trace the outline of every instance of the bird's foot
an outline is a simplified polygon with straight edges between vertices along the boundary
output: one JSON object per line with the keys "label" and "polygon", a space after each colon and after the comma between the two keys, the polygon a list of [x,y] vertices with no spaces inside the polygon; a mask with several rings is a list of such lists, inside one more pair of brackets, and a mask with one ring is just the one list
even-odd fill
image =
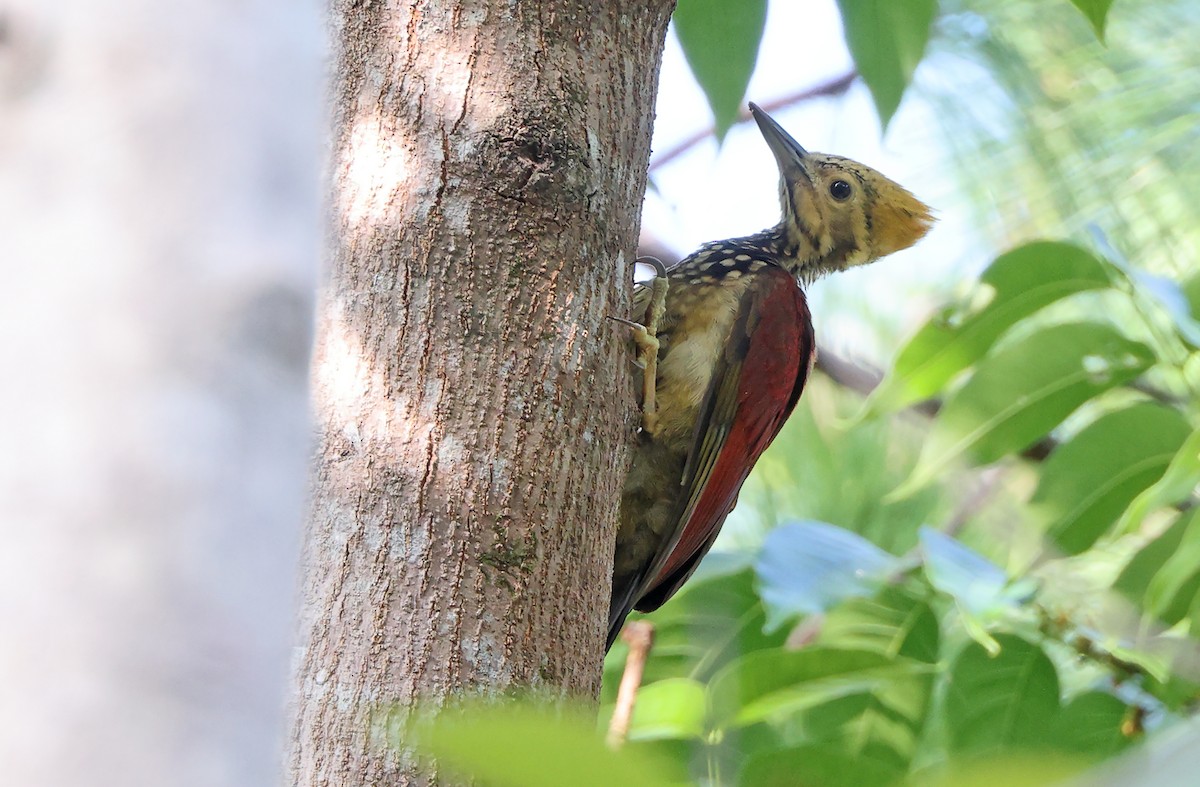
{"label": "bird's foot", "polygon": [[651,296],[645,318],[647,331],[653,336],[657,336],[657,331],[666,310],[666,299],[669,287],[669,282],[666,265],[656,258],[649,255],[635,260],[635,264],[639,262],[653,267],[655,271],[655,277],[651,284]]}
{"label": "bird's foot", "polygon": [[660,345],[659,340],[650,331],[648,327],[632,321],[610,316],[612,320],[630,328],[637,351],[635,362],[643,371],[642,410],[642,431],[651,436],[655,433],[657,426],[656,387],[658,349]]}
{"label": "bird's foot", "polygon": [[645,313],[645,324],[614,317],[609,318],[630,328],[637,349],[636,362],[643,372],[642,411],[643,416],[642,431],[652,437],[657,429],[656,383],[658,354],[660,343],[657,337],[657,331],[666,310],[666,297],[669,285],[666,266],[655,257],[642,257],[635,260],[653,266],[656,276],[650,284],[651,297]]}

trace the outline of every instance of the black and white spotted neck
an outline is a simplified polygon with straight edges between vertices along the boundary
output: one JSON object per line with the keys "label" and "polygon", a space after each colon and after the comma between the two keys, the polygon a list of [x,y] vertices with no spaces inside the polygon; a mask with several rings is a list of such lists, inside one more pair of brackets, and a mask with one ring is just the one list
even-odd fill
{"label": "black and white spotted neck", "polygon": [[746,274],[757,272],[769,265],[783,267],[782,258],[786,255],[784,234],[779,226],[750,236],[706,243],[670,270],[668,274],[671,279],[686,283],[720,280],[735,280]]}

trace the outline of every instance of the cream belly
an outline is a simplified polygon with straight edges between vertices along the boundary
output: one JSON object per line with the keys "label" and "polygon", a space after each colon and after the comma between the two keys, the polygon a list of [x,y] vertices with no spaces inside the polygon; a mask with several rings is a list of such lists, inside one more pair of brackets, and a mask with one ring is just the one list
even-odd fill
{"label": "cream belly", "polygon": [[751,277],[744,276],[734,280],[722,280],[719,286],[672,282],[668,296],[667,313],[659,332],[663,346],[659,356],[657,395],[661,414],[656,438],[671,441],[680,437],[691,438],[698,409],[707,391],[714,366],[713,360],[722,352],[743,295]]}

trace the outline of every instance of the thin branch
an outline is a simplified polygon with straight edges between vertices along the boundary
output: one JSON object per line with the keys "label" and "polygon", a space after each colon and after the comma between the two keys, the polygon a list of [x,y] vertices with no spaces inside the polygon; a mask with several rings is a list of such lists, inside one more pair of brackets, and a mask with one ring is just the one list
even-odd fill
{"label": "thin branch", "polygon": [[616,705],[610,724],[606,740],[609,748],[618,749],[623,745],[627,738],[638,691],[641,685],[645,664],[654,639],[654,626],[648,619],[629,622],[620,637],[629,644],[630,649],[618,691]]}
{"label": "thin branch", "polygon": [[[843,75],[793,94],[760,104],[765,111],[771,112],[810,100],[822,97],[829,97],[845,93],[858,75],[856,71],[852,70]],[[649,170],[653,171],[685,153],[693,147],[716,134],[716,127],[709,127],[690,136],[656,157],[649,165]],[[753,118],[748,111],[744,109],[740,111],[736,124],[749,121]]]}

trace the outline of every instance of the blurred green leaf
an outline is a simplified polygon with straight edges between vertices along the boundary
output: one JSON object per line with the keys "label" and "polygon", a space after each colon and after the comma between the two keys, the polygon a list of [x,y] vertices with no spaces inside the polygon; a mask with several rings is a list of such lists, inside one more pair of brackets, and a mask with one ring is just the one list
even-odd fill
{"label": "blurred green leaf", "polygon": [[1195,274],[1185,280],[1181,286],[1181,290],[1187,302],[1190,316],[1194,319],[1200,320],[1200,274]]}
{"label": "blurred green leaf", "polygon": [[[1200,683],[1195,680],[1196,675],[1195,670],[1185,665],[1192,664],[1195,656],[1194,641],[1175,640],[1176,648],[1163,659],[1160,653],[1150,659],[1157,659],[1159,664],[1158,676],[1149,667],[1143,685],[1147,692],[1163,703],[1165,707],[1173,711],[1184,711],[1185,715],[1194,716],[1193,710],[1200,693]],[[1165,638],[1161,638],[1157,641],[1162,642]],[[1138,654],[1145,655],[1144,650]]]}
{"label": "blurred green leaf", "polygon": [[1163,475],[1151,486],[1140,493],[1126,509],[1115,529],[1119,533],[1133,532],[1149,514],[1161,507],[1182,502],[1191,496],[1200,480],[1200,429],[1190,434],[1171,460]]}
{"label": "blurred green leaf", "polygon": [[1048,327],[992,354],[979,363],[970,379],[948,398],[935,423],[922,455],[910,478],[890,495],[896,498],[908,495],[928,484],[962,454],[968,452],[982,465],[1017,451],[1045,435],[1082,404],[1100,393],[1135,378],[1154,363],[1155,356],[1147,346],[1127,339],[1109,326],[1097,323],[1072,323]]}
{"label": "blurred green leaf", "polygon": [[842,750],[860,759],[887,764],[897,772],[906,772],[917,749],[932,691],[932,675],[912,672],[895,676],[871,690],[842,696],[817,705],[799,715],[799,721],[806,738],[839,745]]}
{"label": "blurred green leaf", "polygon": [[736,122],[746,90],[756,62],[766,19],[766,0],[679,0],[673,16],[675,30],[691,70],[706,95],[714,117],[717,140],[721,141],[730,127]]}
{"label": "blurred green leaf", "polygon": [[[655,626],[655,643],[645,670],[644,683],[649,684],[668,678],[685,676],[705,681],[719,668],[743,654],[781,645],[787,636],[786,629],[767,633],[765,611],[754,586],[754,574],[749,568],[730,574],[693,579],[673,598],[651,616]],[[628,647],[618,641],[605,661],[605,677],[601,701],[613,703]]]}
{"label": "blurred green leaf", "polygon": [[979,643],[969,644],[958,656],[951,668],[945,703],[945,715],[950,747],[955,752],[977,754],[1044,745],[1059,709],[1059,686],[1056,671],[1051,661],[1039,647],[1013,635],[999,633],[995,638],[1001,650],[993,659]]}
{"label": "blurred green leaf", "polygon": [[[1155,574],[1178,548],[1187,529],[1196,515],[1194,513],[1178,517],[1168,529],[1144,545],[1128,562],[1114,583],[1113,588],[1124,594],[1129,598],[1141,605],[1145,594]],[[1176,620],[1183,616],[1181,612]]]}
{"label": "blurred green leaf", "polygon": [[697,681],[687,678],[670,678],[643,686],[639,689],[629,732],[629,740],[648,740],[678,738],[701,738],[705,730],[706,699],[704,686]]}
{"label": "blurred green leaf", "polygon": [[1121,513],[1137,495],[1160,479],[1183,443],[1190,428],[1186,419],[1176,410],[1153,403],[1139,402],[1126,408],[1103,415],[1055,450],[1042,467],[1039,485],[1031,501],[1031,510],[1035,517],[1048,525],[1048,536],[1067,554],[1077,554],[1090,547],[1116,522]]}
{"label": "blurred green leaf", "polygon": [[906,787],[1064,787],[1070,778],[1086,768],[1086,763],[1073,756],[1040,752],[977,757],[970,757],[939,764],[916,773],[904,783]]}
{"label": "blurred green leaf", "polygon": [[937,5],[935,0],[910,0],[901,4],[890,0],[838,0],[847,44],[858,70],[872,93],[882,125],[886,127],[899,105],[902,95],[924,53]]}
{"label": "blurred green leaf", "polygon": [[1092,25],[1098,38],[1103,41],[1105,36],[1106,17],[1113,0],[1070,0],[1074,5],[1084,14]]}
{"label": "blurred green leaf", "polygon": [[498,787],[557,787],[568,784],[583,787],[610,787],[614,784],[668,785],[663,766],[654,760],[634,752],[612,752],[595,732],[595,723],[583,715],[576,716],[512,703],[502,704],[478,704],[462,709],[444,712],[422,725],[413,742],[422,754],[435,758],[441,767],[465,779],[477,780]]}
{"label": "blurred green leaf", "polygon": [[898,568],[898,560],[861,537],[844,529],[817,522],[795,522],[776,527],[766,538],[755,566],[762,599],[767,611],[767,628],[772,629],[799,615],[822,611],[845,598],[872,594]]}
{"label": "blurred green leaf", "polygon": [[1200,586],[1200,514],[1195,511],[1184,518],[1184,529],[1175,549],[1154,574],[1147,586],[1143,599],[1143,607],[1150,614],[1169,625],[1177,622],[1189,613]]}
{"label": "blurred green leaf", "polygon": [[839,698],[858,694],[889,691],[899,679],[921,674],[928,667],[908,660],[890,659],[878,653],[817,647],[810,647],[796,651],[778,649],[751,653],[730,664],[715,676],[709,686],[711,727],[719,729],[781,718]]}
{"label": "blurred green leaf", "polygon": [[932,665],[938,661],[940,632],[937,618],[929,604],[915,598],[900,587],[892,586],[885,588],[873,597],[849,599],[828,612],[823,622],[817,643],[827,647],[871,651],[890,657],[901,656]]}
{"label": "blurred green leaf", "polygon": [[833,744],[843,753],[889,766],[892,772],[903,772],[914,756],[925,720],[933,686],[932,665],[875,653],[817,646],[795,651],[780,650],[749,655],[717,676],[710,686],[711,728],[725,732],[735,727],[766,722],[797,733],[804,742]]}
{"label": "blurred green leaf", "polygon": [[865,758],[849,754],[830,744],[811,744],[764,753],[751,758],[739,774],[737,784],[743,787],[885,787],[896,783],[903,774],[893,767]]}
{"label": "blurred green leaf", "polygon": [[1062,750],[1077,752],[1095,760],[1115,754],[1127,747],[1132,741],[1120,731],[1130,709],[1114,695],[1097,691],[1090,691],[1074,697],[1061,711],[1056,719],[1053,740],[1055,747]]}
{"label": "blurred green leaf", "polygon": [[1003,333],[1019,321],[1050,304],[1075,293],[1107,287],[1110,283],[1109,273],[1100,260],[1075,245],[1053,242],[1035,242],[1001,255],[982,274],[974,297],[969,304],[948,309],[925,325],[899,352],[892,371],[872,394],[868,406],[877,411],[892,411],[935,395],[957,374],[983,356]]}
{"label": "blurred green leaf", "polygon": [[692,739],[662,738],[650,740],[629,740],[620,749],[622,755],[627,753],[650,759],[661,765],[655,776],[669,780],[674,787],[694,787],[696,775],[693,768],[694,763],[703,761],[705,744]]}

